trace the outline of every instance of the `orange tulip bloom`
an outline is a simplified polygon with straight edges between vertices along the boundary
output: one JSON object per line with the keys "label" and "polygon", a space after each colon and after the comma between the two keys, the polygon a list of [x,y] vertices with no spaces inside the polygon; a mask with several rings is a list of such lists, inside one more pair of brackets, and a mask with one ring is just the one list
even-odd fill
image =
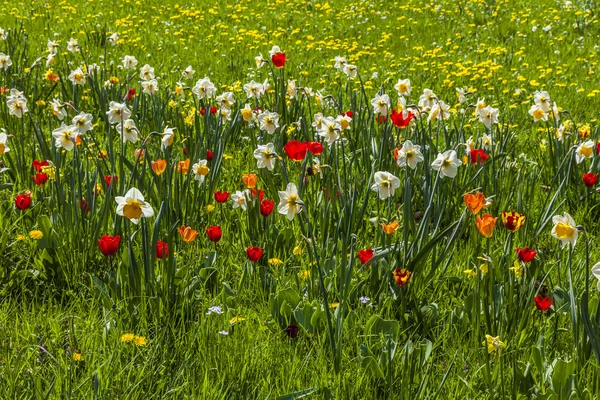
{"label": "orange tulip bloom", "polygon": [[476,220],[476,224],[477,228],[482,235],[487,238],[491,237],[498,217],[495,218],[490,214],[485,213],[482,217],[477,216]]}
{"label": "orange tulip bloom", "polygon": [[473,214],[479,213],[484,207],[486,203],[486,199],[483,193],[477,191],[477,194],[475,195],[468,193],[464,195],[464,200],[465,204]]}
{"label": "orange tulip bloom", "polygon": [[189,158],[184,161],[180,161],[178,164],[178,172],[180,172],[185,175],[186,174],[188,173],[190,166],[190,160]]}
{"label": "orange tulip bloom", "polygon": [[195,241],[194,240],[198,234],[198,232],[194,230],[190,227],[185,227],[187,226],[182,225],[178,230],[181,237],[184,241],[184,242],[189,243],[193,241]]}
{"label": "orange tulip bloom", "polygon": [[525,222],[525,215],[521,214],[517,212],[503,212],[502,217],[502,221],[506,229],[512,232],[516,232],[522,227]]}
{"label": "orange tulip bloom", "polygon": [[394,234],[398,229],[399,227],[399,223],[396,221],[390,222],[392,223],[387,224],[383,222],[381,223],[384,233],[386,233],[388,235]]}
{"label": "orange tulip bloom", "polygon": [[251,189],[256,187],[257,183],[257,175],[255,174],[244,174],[242,177],[243,182],[246,187]]}
{"label": "orange tulip bloom", "polygon": [[158,176],[160,176],[166,170],[166,166],[167,166],[166,160],[162,159],[157,159],[156,161],[152,161],[151,163],[151,167],[154,173]]}

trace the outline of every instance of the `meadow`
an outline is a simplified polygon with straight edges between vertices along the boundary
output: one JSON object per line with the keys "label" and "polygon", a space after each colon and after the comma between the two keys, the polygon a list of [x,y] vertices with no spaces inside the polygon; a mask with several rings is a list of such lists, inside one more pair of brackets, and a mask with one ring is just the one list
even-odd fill
{"label": "meadow", "polygon": [[220,2],[132,1],[18,1],[0,3],[0,346],[0,399],[599,399],[600,388],[600,247],[597,243],[599,210],[598,65],[600,27],[595,1],[340,1],[225,0]]}

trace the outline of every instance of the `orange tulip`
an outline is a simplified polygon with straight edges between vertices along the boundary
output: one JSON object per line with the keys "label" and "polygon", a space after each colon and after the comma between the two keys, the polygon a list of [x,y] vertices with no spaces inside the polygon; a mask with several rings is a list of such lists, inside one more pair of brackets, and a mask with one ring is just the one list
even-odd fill
{"label": "orange tulip", "polygon": [[178,172],[180,172],[185,175],[186,174],[188,173],[190,166],[190,160],[189,158],[184,161],[180,161],[178,164]]}
{"label": "orange tulip", "polygon": [[475,195],[468,193],[464,195],[464,200],[465,204],[473,214],[479,213],[484,207],[486,203],[486,199],[483,193],[477,191],[477,194]]}
{"label": "orange tulip", "polygon": [[195,241],[194,240],[198,234],[198,232],[194,230],[190,227],[187,227],[183,225],[178,229],[180,235],[184,241],[184,242],[189,243],[193,241]]}
{"label": "orange tulip", "polygon": [[157,159],[156,161],[152,161],[151,166],[152,169],[154,173],[158,176],[160,176],[166,169],[167,164],[165,160],[163,159]]}
{"label": "orange tulip", "polygon": [[399,223],[395,221],[391,222],[392,223],[387,224],[383,222],[381,223],[384,233],[386,233],[388,235],[394,234],[398,229],[399,227]]}
{"label": "orange tulip", "polygon": [[242,178],[243,182],[246,187],[251,189],[256,187],[257,183],[257,175],[255,174],[244,174]]}
{"label": "orange tulip", "polygon": [[491,238],[497,219],[491,216],[493,215],[485,213],[482,218],[478,216],[476,219],[476,224],[477,228],[482,235],[487,238]]}

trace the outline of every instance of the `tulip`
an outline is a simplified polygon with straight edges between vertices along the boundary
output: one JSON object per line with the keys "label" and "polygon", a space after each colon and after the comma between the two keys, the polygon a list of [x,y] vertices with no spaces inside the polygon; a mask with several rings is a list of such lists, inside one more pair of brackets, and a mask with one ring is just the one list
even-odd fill
{"label": "tulip", "polygon": [[156,257],[162,259],[168,257],[168,245],[167,243],[162,241],[158,241],[156,245]]}
{"label": "tulip", "polygon": [[475,195],[468,193],[464,195],[464,200],[465,204],[472,214],[477,214],[484,208],[486,203],[486,199],[483,193],[477,191],[477,194]]}
{"label": "tulip", "polygon": [[373,257],[373,249],[371,248],[367,249],[364,249],[359,251],[357,255],[363,265],[364,265],[371,260],[370,259]]}
{"label": "tulip", "polygon": [[225,203],[228,199],[230,194],[227,192],[215,191],[214,194],[214,198],[217,203]]}
{"label": "tulip", "polygon": [[302,161],[305,157],[308,150],[308,146],[307,142],[300,142],[296,140],[292,140],[287,143],[283,148],[286,153],[288,157],[294,161]]}
{"label": "tulip", "polygon": [[114,236],[104,235],[98,240],[99,247],[102,254],[108,257],[116,254],[119,248],[120,241],[121,237],[118,235]]}
{"label": "tulip", "polygon": [[411,272],[404,268],[400,269],[401,268],[396,268],[393,272],[393,276],[396,283],[398,285],[401,287],[405,287],[408,283],[410,279],[412,276],[412,272]]}
{"label": "tulip", "polygon": [[390,235],[394,234],[398,229],[399,227],[399,223],[396,221],[390,222],[392,223],[387,224],[383,222],[381,223],[383,230],[385,234]]}
{"label": "tulip", "polygon": [[167,164],[166,160],[162,159],[157,159],[156,161],[152,161],[151,163],[151,167],[154,173],[158,176],[159,176],[165,172]]}
{"label": "tulip", "polygon": [[31,196],[31,192],[27,191],[23,194],[15,196],[15,204],[16,208],[20,210],[24,210],[28,209],[31,205],[32,200]]}
{"label": "tulip", "polygon": [[263,249],[259,247],[255,246],[249,246],[246,251],[247,256],[251,262],[257,262],[262,257],[263,253]]}
{"label": "tulip", "polygon": [[245,174],[242,176],[242,180],[246,188],[255,188],[257,184],[258,179],[256,174]]}
{"label": "tulip", "polygon": [[484,214],[482,218],[478,216],[476,219],[476,224],[477,228],[482,235],[487,238],[491,238],[497,219],[493,217],[489,214]]}
{"label": "tulip", "polygon": [[283,68],[285,65],[286,61],[286,57],[285,53],[280,52],[272,55],[271,60],[273,64],[276,68]]}
{"label": "tulip", "polygon": [[191,243],[195,239],[198,234],[198,232],[190,227],[185,227],[187,226],[182,225],[178,230],[181,237],[186,243]]}
{"label": "tulip", "polygon": [[591,173],[585,173],[582,177],[582,181],[586,187],[591,188],[595,185],[598,179],[598,175],[590,172]]}
{"label": "tulip", "polygon": [[32,178],[35,184],[39,186],[42,185],[43,185],[47,182],[48,178],[47,174],[43,173],[36,173]]}
{"label": "tulip", "polygon": [[552,306],[553,302],[550,296],[542,297],[544,296],[539,295],[534,298],[534,300],[535,304],[538,310],[543,312],[547,310]]}
{"label": "tulip", "polygon": [[222,237],[222,231],[220,227],[218,226],[210,226],[210,227],[206,229],[206,233],[209,240],[215,243],[219,242]]}
{"label": "tulip", "polygon": [[506,229],[512,232],[516,232],[522,227],[525,222],[525,215],[521,214],[517,212],[503,212],[502,217],[502,221]]}
{"label": "tulip", "polygon": [[270,215],[274,208],[275,202],[272,200],[269,200],[265,199],[261,201],[260,206],[260,212],[264,217],[268,217]]}
{"label": "tulip", "polygon": [[517,255],[520,261],[527,263],[531,262],[535,257],[537,253],[535,250],[529,249],[528,247],[522,248],[524,249],[518,248],[516,249]]}

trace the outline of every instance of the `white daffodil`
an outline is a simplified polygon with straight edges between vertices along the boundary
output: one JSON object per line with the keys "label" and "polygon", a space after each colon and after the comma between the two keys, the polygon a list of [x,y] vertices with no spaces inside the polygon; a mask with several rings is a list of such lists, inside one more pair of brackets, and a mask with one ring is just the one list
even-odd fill
{"label": "white daffodil", "polygon": [[7,101],[7,105],[9,109],[9,115],[13,115],[19,118],[22,118],[24,114],[28,112],[27,101],[24,97],[18,97],[16,98],[12,98]]}
{"label": "white daffodil", "polygon": [[312,126],[316,128],[318,130],[322,129],[322,123],[324,119],[324,116],[320,113],[318,113],[314,115],[314,121],[312,124]]}
{"label": "white daffodil", "polygon": [[345,57],[337,56],[335,58],[335,62],[334,67],[342,72],[344,69],[347,64],[347,60]]}
{"label": "white daffodil", "polygon": [[259,98],[263,93],[264,95],[264,90],[263,85],[252,80],[252,81],[244,85],[243,88],[248,98]]}
{"label": "white daffodil", "polygon": [[116,196],[115,199],[117,206],[116,211],[118,215],[128,218],[132,223],[137,224],[142,217],[149,218],[154,215],[154,211],[150,204],[145,201],[143,195],[138,189],[134,187],[129,190],[124,196]]}
{"label": "white daffodil", "polygon": [[4,128],[0,129],[0,155],[4,155],[6,153],[10,151],[10,149],[7,145],[8,136]]}
{"label": "white daffodil", "polygon": [[76,143],[77,138],[79,134],[75,125],[68,126],[61,122],[61,126],[53,131],[52,135],[55,139],[55,145],[59,148],[63,148],[68,151],[71,151],[74,147]]}
{"label": "white daffodil", "polygon": [[433,91],[429,89],[424,89],[423,94],[421,95],[419,100],[418,105],[421,109],[426,111],[431,110],[434,105],[437,98],[437,97]]}
{"label": "white daffodil", "polygon": [[577,164],[579,164],[584,161],[593,157],[594,153],[594,148],[595,146],[593,141],[589,140],[580,144],[579,144],[576,150],[576,160]]}
{"label": "white daffodil", "polygon": [[371,104],[373,108],[373,114],[387,116],[390,105],[390,97],[386,94],[381,95],[377,95],[371,100]]}
{"label": "white daffodil", "polygon": [[462,104],[466,102],[467,102],[468,99],[467,96],[469,92],[468,93],[468,88],[456,88],[457,95],[459,103]]}
{"label": "white daffodil", "polygon": [[151,79],[146,81],[142,81],[141,84],[143,89],[143,93],[150,94],[148,95],[153,95],[158,92],[158,83],[156,79]]}
{"label": "white daffodil", "polygon": [[265,145],[259,145],[253,154],[257,162],[257,168],[266,168],[270,171],[273,171],[276,162],[279,156],[275,153],[275,149],[273,143],[269,143]]}
{"label": "white daffodil", "polygon": [[443,100],[438,100],[431,108],[429,112],[428,121],[429,122],[433,120],[441,120],[448,119],[450,116],[449,109],[451,108],[442,101]]}
{"label": "white daffodil", "polygon": [[550,96],[547,91],[536,91],[534,94],[534,100],[535,104],[539,106],[544,112],[548,112],[551,108],[552,104],[550,97]]}
{"label": "white daffodil", "polygon": [[185,67],[187,68],[183,71],[182,75],[185,79],[189,79],[189,80],[193,79],[193,76],[195,72],[195,71],[190,64],[189,66]]}
{"label": "white daffodil", "polygon": [[406,140],[398,152],[398,156],[397,163],[399,167],[403,167],[408,165],[411,169],[415,169],[418,163],[424,161],[424,158],[420,150],[421,147],[418,145],[414,145],[410,140]]}
{"label": "white daffodil", "polygon": [[288,220],[293,220],[296,214],[298,214],[302,209],[303,202],[301,200],[298,195],[297,186],[293,183],[288,183],[286,190],[278,192],[280,198],[280,202],[277,208],[279,213],[287,216]]}
{"label": "white daffodil", "polygon": [[275,112],[265,111],[258,115],[258,121],[260,126],[260,130],[265,131],[272,135],[279,126],[278,122],[279,120],[279,115]]}
{"label": "white daffodil", "polygon": [[540,121],[540,120],[547,121],[548,119],[548,114],[540,105],[536,103],[536,104],[532,105],[529,111],[529,114],[533,117],[535,122]]}
{"label": "white daffodil", "polygon": [[107,38],[109,42],[112,46],[116,46],[119,38],[117,33],[113,33]]}
{"label": "white daffodil", "polygon": [[154,68],[150,66],[146,63],[144,66],[140,68],[140,78],[144,81],[150,80],[155,78]]}
{"label": "white daffodil", "polygon": [[578,231],[577,226],[573,218],[569,214],[565,212],[563,216],[557,215],[552,218],[554,225],[551,232],[552,236],[560,240],[563,248],[568,244],[575,246],[577,239],[578,235]]}
{"label": "white daffodil", "polygon": [[138,139],[138,130],[135,123],[132,119],[126,119],[123,123],[119,123],[115,128],[122,136],[122,142],[130,141],[132,143],[137,143]]}
{"label": "white daffodil", "polygon": [[244,108],[240,110],[240,112],[244,121],[248,122],[253,120],[254,118],[255,120],[255,114],[250,104],[245,104]]}
{"label": "white daffodil", "polygon": [[58,43],[55,41],[48,40],[47,45],[48,53],[52,55],[56,55],[59,47]]}
{"label": "white daffodil", "polygon": [[166,150],[169,146],[171,146],[173,141],[174,131],[177,128],[169,128],[167,125],[164,130],[162,134],[161,143],[161,148],[162,150]]}
{"label": "white daffodil", "polygon": [[107,111],[108,118],[110,124],[116,124],[123,121],[127,119],[131,116],[131,112],[128,108],[126,104],[122,103],[119,103],[112,101],[109,104],[109,111]]}
{"label": "white daffodil", "polygon": [[332,117],[324,117],[321,122],[321,127],[317,132],[319,136],[324,137],[328,144],[333,144],[340,136],[341,129],[341,125],[339,121]]}
{"label": "white daffodil", "polygon": [[287,93],[290,99],[293,99],[297,97],[297,89],[295,81],[290,79],[291,80],[288,80],[286,88]]}
{"label": "white daffodil", "polygon": [[266,60],[263,58],[262,54],[259,54],[259,56],[256,56],[255,59],[256,64],[257,68],[261,68],[265,64]]}
{"label": "white daffodil", "polygon": [[493,124],[498,124],[499,110],[490,106],[486,106],[486,107],[478,111],[478,119],[484,124],[486,128],[490,129]]}
{"label": "white daffodil", "polygon": [[232,108],[235,103],[235,99],[233,93],[231,92],[226,92],[216,97],[216,101],[219,103],[221,108],[228,108],[228,109]]}
{"label": "white daffodil", "polygon": [[80,47],[77,40],[73,38],[71,38],[67,44],[67,50],[72,53],[80,50]]}
{"label": "white daffodil", "polygon": [[56,116],[61,122],[68,114],[62,102],[57,98],[56,98],[49,103],[53,115]]}
{"label": "white daffodil", "polygon": [[343,68],[343,72],[351,79],[356,77],[358,72],[358,68],[354,65],[350,64],[346,64]]}
{"label": "white daffodil", "polygon": [[274,45],[269,52],[270,57],[274,57],[272,56],[282,53],[280,47],[275,45]]}
{"label": "white daffodil", "polygon": [[93,125],[92,123],[93,119],[92,114],[87,114],[83,112],[77,115],[72,119],[72,123],[76,128],[79,134],[83,134],[93,129]]}
{"label": "white daffodil", "polygon": [[215,95],[216,91],[215,85],[214,85],[207,76],[197,81],[195,85],[192,89],[192,92],[200,99],[211,98]]}
{"label": "white daffodil", "polygon": [[199,160],[197,164],[196,162],[192,167],[192,171],[194,172],[195,177],[194,177],[196,181],[198,181],[200,185],[204,183],[205,179],[209,172],[209,167],[207,166],[208,162],[207,160]]}
{"label": "white daffodil", "polygon": [[379,171],[374,174],[374,182],[371,187],[371,190],[377,192],[381,200],[384,200],[390,197],[394,196],[396,189],[400,186],[400,182],[399,178],[388,172],[383,171]]}
{"label": "white daffodil", "polygon": [[411,84],[409,79],[402,79],[398,81],[398,82],[394,87],[397,91],[399,96],[410,96],[411,92]]}
{"label": "white daffodil", "polygon": [[591,272],[593,276],[597,279],[598,279],[597,286],[597,290],[600,291],[600,262],[598,262],[592,267]]}
{"label": "white daffodil", "polygon": [[221,119],[222,122],[224,123],[231,120],[231,115],[232,113],[230,108],[225,107],[221,107],[219,110],[219,115]]}
{"label": "white daffodil", "polygon": [[340,128],[343,132],[345,130],[350,130],[352,118],[346,115],[339,115],[336,117],[336,121],[340,123]]}
{"label": "white daffodil", "polygon": [[458,167],[463,163],[458,159],[457,154],[454,150],[448,150],[443,153],[438,154],[437,158],[433,162],[431,166],[434,170],[439,171],[440,177],[444,177],[446,176],[452,178],[456,176]]}
{"label": "white daffodil", "polygon": [[249,195],[249,191],[247,190],[243,190],[245,191],[237,191],[231,195],[231,197],[233,204],[233,209],[240,208],[242,208],[242,210],[246,211],[247,207],[247,199]]}
{"label": "white daffodil", "polygon": [[481,140],[482,146],[486,151],[491,151],[492,149],[493,143],[491,135],[484,134]]}
{"label": "white daffodil", "polygon": [[137,59],[133,56],[127,55],[125,56],[124,57],[122,63],[123,63],[123,67],[126,69],[134,70],[136,67],[138,63]]}
{"label": "white daffodil", "polygon": [[77,68],[77,69],[73,71],[69,74],[68,78],[73,84],[80,85],[84,85],[86,81],[85,75],[81,69],[82,68]]}
{"label": "white daffodil", "polygon": [[5,72],[12,64],[12,60],[11,62],[10,56],[0,52],[0,69],[4,70]]}

